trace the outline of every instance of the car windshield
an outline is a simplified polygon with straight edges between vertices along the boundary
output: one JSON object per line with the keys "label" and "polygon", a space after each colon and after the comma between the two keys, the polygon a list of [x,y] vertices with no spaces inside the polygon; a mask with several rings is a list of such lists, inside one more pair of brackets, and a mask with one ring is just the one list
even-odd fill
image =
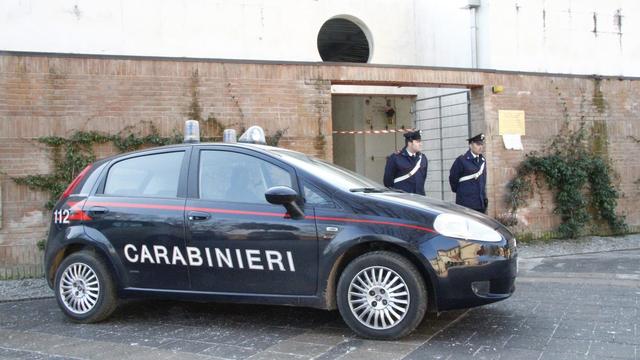
{"label": "car windshield", "polygon": [[387,188],[380,184],[354,172],[323,160],[302,154],[297,152],[279,149],[269,149],[270,152],[279,156],[291,164],[306,171],[343,190],[354,192],[378,192],[397,191],[392,189]]}

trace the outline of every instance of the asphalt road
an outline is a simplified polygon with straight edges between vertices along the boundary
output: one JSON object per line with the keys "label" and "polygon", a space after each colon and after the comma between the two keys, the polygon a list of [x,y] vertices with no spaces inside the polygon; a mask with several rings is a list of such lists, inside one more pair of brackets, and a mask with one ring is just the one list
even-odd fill
{"label": "asphalt road", "polygon": [[388,342],[359,339],[343,323],[338,313],[311,309],[267,306],[193,303],[165,301],[131,301],[123,304],[108,322],[90,325],[76,325],[65,319],[52,298],[0,303],[0,358],[41,359],[234,359],[552,359],[640,359],[640,250],[625,250],[580,255],[521,259],[516,293],[508,300],[483,307],[428,316],[414,334],[399,341]]}

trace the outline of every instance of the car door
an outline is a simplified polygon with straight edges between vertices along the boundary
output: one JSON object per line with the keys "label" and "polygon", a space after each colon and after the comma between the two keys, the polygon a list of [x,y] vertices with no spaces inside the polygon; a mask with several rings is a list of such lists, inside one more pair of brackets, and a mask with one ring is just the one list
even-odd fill
{"label": "car door", "polygon": [[189,148],[175,148],[157,152],[137,154],[113,161],[109,166],[94,195],[89,196],[83,210],[93,219],[87,225],[87,233],[95,239],[110,243],[126,270],[125,287],[133,288],[186,290],[190,287],[188,273],[189,268],[185,258],[185,223],[184,210]]}
{"label": "car door", "polygon": [[274,205],[267,202],[264,194],[267,189],[274,186],[288,186],[299,192],[295,171],[292,167],[264,154],[240,148],[224,147],[201,147],[194,151],[190,167],[189,194],[186,205],[187,223],[187,247],[196,260],[190,270],[193,291],[256,294],[315,295],[318,257],[316,228],[312,208],[306,210],[305,215],[309,218],[295,220],[285,215],[286,211],[282,205]]}

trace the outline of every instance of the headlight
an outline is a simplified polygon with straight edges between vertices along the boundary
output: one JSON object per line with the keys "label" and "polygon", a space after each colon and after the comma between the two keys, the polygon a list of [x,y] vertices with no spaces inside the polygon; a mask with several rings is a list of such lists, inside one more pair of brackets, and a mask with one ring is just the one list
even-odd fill
{"label": "headlight", "polygon": [[488,226],[466,217],[453,214],[445,213],[437,216],[434,222],[434,229],[441,234],[450,237],[474,240],[492,242],[498,242],[502,240],[502,236],[497,232]]}

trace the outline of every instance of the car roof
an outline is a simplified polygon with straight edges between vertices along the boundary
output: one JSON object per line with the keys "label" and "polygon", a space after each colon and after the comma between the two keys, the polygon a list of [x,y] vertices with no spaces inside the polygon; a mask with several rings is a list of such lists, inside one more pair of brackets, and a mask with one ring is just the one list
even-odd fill
{"label": "car roof", "polygon": [[247,149],[256,150],[262,153],[273,156],[274,154],[270,150],[276,149],[283,152],[288,152],[300,154],[305,154],[298,152],[283,148],[260,144],[244,143],[235,143],[213,142],[206,142],[202,143],[198,142],[199,143],[183,143],[147,148],[137,150],[129,152],[117,154],[98,160],[94,163],[100,163],[118,158],[123,156],[127,156],[137,154],[142,154],[147,152],[165,149],[180,148],[198,146],[209,146],[207,145],[243,149]]}

